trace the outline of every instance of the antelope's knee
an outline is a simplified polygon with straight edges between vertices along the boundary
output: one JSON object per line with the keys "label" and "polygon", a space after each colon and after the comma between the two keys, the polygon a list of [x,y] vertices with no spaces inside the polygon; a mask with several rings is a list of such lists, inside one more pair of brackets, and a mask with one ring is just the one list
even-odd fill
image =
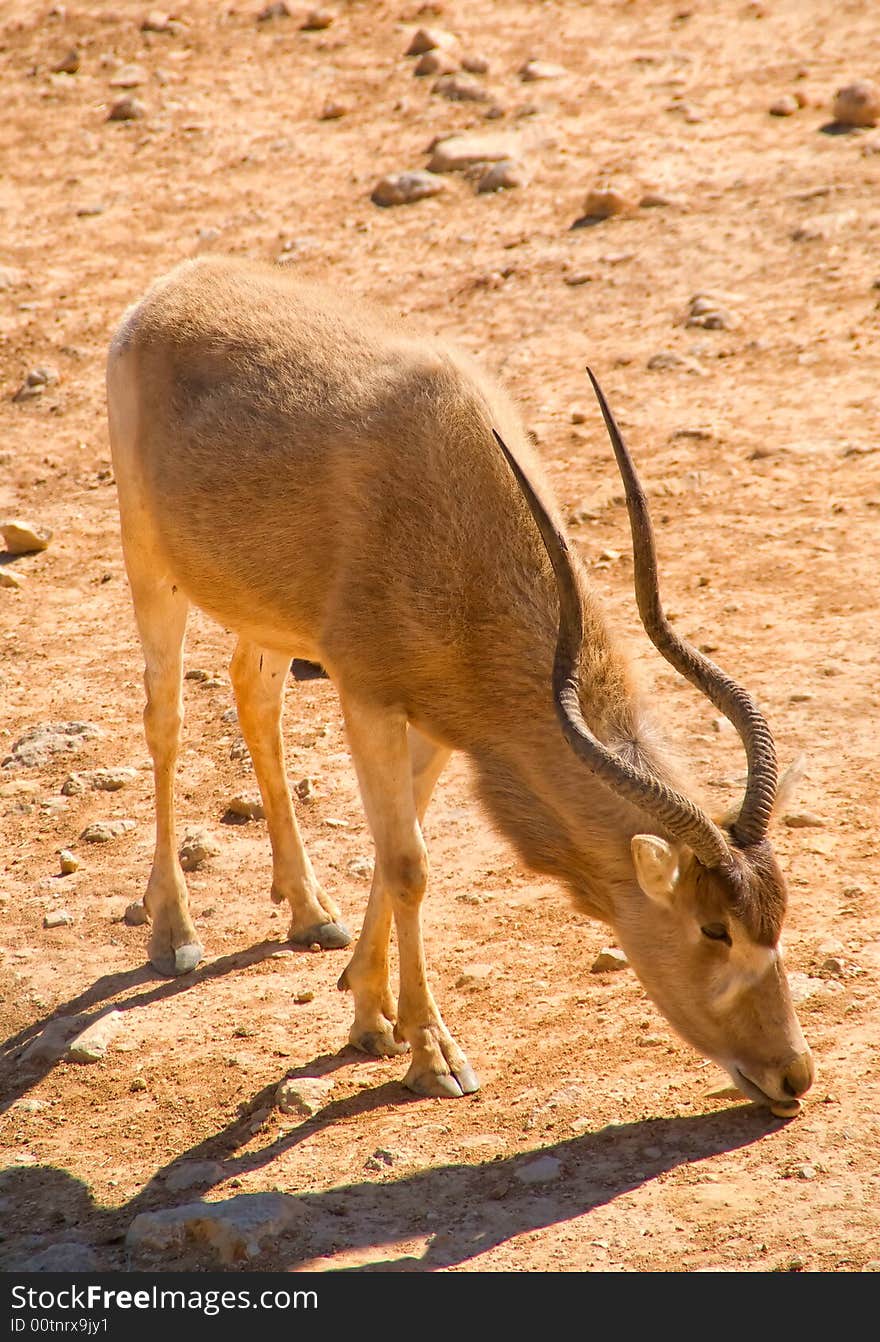
{"label": "antelope's knee", "polygon": [[420,904],[426,890],[428,875],[428,862],[426,849],[422,848],[396,854],[383,864],[383,877],[388,888],[393,896],[408,904]]}

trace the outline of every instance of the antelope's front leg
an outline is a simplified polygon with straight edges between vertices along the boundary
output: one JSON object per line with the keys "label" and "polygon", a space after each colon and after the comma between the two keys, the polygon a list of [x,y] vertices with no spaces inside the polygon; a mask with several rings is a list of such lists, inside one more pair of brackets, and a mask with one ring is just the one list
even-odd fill
{"label": "antelope's front leg", "polygon": [[417,811],[405,716],[399,712],[365,705],[342,692],[341,696],[351,750],[376,850],[374,881],[363,934],[365,949],[360,959],[356,955],[344,978],[356,995],[356,1018],[380,1014],[390,1023],[381,990],[382,977],[387,975],[382,947],[387,945],[389,908],[393,914],[399,943],[400,988],[394,1038],[410,1047],[413,1059],[403,1083],[416,1093],[432,1096],[458,1096],[478,1090],[479,1083],[466,1057],[446,1027],[428,985],[421,925],[421,906],[427,883],[428,862]]}

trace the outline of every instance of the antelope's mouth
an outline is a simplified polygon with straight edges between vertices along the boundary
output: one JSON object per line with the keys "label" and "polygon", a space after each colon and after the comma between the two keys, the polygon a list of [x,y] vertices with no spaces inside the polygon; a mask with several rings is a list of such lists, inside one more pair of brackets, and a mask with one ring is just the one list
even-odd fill
{"label": "antelope's mouth", "polygon": [[750,1099],[770,1109],[778,1117],[792,1117],[800,1111],[800,1101],[792,1097],[776,1098],[771,1096],[746,1076],[738,1067],[734,1066],[730,1070],[737,1087]]}

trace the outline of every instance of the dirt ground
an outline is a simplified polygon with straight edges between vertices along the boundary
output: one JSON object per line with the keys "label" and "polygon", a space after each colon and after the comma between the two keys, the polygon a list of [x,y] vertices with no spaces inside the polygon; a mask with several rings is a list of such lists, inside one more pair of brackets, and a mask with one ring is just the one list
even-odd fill
{"label": "dirt ground", "polygon": [[[880,131],[834,125],[830,105],[840,85],[879,75],[880,11],[857,0],[519,2],[334,3],[329,27],[303,30],[307,5],[259,22],[256,4],[188,4],[144,31],[145,5],[28,4],[0,3],[0,521],[20,517],[54,533],[47,550],[1,561],[22,585],[0,588],[0,763],[0,897],[2,1069],[0,1267],[9,1272],[65,1252],[104,1269],[198,1267],[217,1260],[196,1247],[139,1257],[124,1236],[138,1213],[276,1191],[297,1217],[229,1268],[528,1272],[857,1271],[880,1268],[880,907],[876,887],[877,770],[878,356]],[[233,635],[194,615],[187,650],[186,720],[178,790],[180,825],[207,827],[219,850],[189,880],[207,962],[182,980],[162,981],[145,963],[146,929],[122,921],[145,887],[152,849],[152,779],[141,727],[142,667],[121,553],[103,399],[105,347],[123,310],[157,273],[204,249],[265,258],[385,303],[458,340],[504,379],[523,407],[581,552],[657,701],[657,715],[719,807],[736,798],[745,766],[738,740],[648,646],[635,614],[627,521],[610,450],[583,371],[595,367],[638,459],[656,517],[664,596],[679,629],[753,690],[773,727],[782,763],[807,755],[797,807],[821,823],[774,831],[792,890],[785,937],[788,968],[818,1074],[800,1117],[789,1123],[718,1091],[727,1079],[674,1036],[630,972],[590,973],[610,932],[574,913],[562,891],[524,871],[478,810],[464,758],[443,774],[425,825],[433,870],[424,920],[434,986],[447,1020],[481,1077],[482,1090],[460,1101],[420,1100],[401,1088],[405,1060],[370,1060],[346,1048],[351,1000],[335,988],[348,953],[293,951],[269,894],[271,864],[265,822],[223,823],[229,799],[257,787],[237,734],[227,667]],[[290,682],[284,718],[290,780],[314,780],[297,813],[314,865],[357,933],[368,896],[371,846],[331,684]],[[478,193],[473,174],[444,174],[440,195],[385,210],[369,198],[383,174],[425,168],[433,139],[461,131],[512,135],[527,180],[515,189]],[[450,101],[404,52],[423,24],[452,31],[488,101]],[[104,1058],[88,1065],[24,1051],[55,1017],[95,1019],[115,1009],[118,1028]],[[39,723],[93,723],[68,752],[18,757],[13,746]],[[286,1077],[326,1078],[325,1101],[311,1117],[281,1112],[273,1097]],[[631,210],[577,229],[588,190],[611,176],[633,197]],[[61,793],[73,770],[134,768],[122,790]],[[125,819],[136,823],[103,845],[80,839],[89,823]],[[530,58],[565,67],[549,79],[523,79]],[[123,96],[143,104],[134,120],[107,118]],[[61,848],[80,860],[75,873],[59,875]],[[62,909],[73,922],[44,927]]]}

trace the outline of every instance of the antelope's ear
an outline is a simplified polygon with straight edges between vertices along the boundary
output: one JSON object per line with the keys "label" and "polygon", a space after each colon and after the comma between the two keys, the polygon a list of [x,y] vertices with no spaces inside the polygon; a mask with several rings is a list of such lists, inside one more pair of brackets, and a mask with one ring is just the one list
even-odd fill
{"label": "antelope's ear", "polygon": [[806,769],[806,757],[801,754],[785,772],[778,782],[773,805],[773,815],[777,817],[785,812],[792,802],[801,782]]}
{"label": "antelope's ear", "polygon": [[662,903],[671,901],[679,877],[678,854],[674,848],[660,837],[652,835],[635,835],[631,841],[631,848],[637,879],[641,889],[648,897]]}

